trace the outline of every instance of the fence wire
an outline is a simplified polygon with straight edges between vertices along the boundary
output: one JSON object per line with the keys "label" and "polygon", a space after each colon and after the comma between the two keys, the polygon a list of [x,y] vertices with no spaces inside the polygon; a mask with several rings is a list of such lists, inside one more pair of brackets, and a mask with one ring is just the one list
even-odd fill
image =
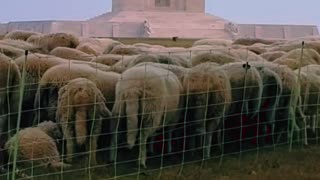
{"label": "fence wire", "polygon": [[[191,51],[142,53],[143,58],[136,56],[122,56],[112,67],[95,62],[96,56],[90,56],[91,62],[72,60],[55,60],[53,56],[36,54],[26,51],[24,63],[17,63],[21,77],[10,77],[15,69],[11,66],[6,70],[7,76],[6,86],[0,89],[1,98],[0,131],[2,157],[3,161],[1,167],[6,170],[0,179],[43,179],[50,178],[67,179],[71,177],[82,179],[115,179],[129,177],[138,179],[151,174],[161,178],[167,169],[177,169],[176,176],[182,176],[187,165],[194,164],[203,169],[210,162],[222,167],[226,156],[238,156],[240,167],[243,154],[250,154],[258,159],[260,154],[267,149],[276,152],[278,147],[287,147],[290,152],[295,145],[303,146],[311,142],[318,144],[319,75],[315,73],[316,66],[302,66],[304,59],[304,45],[303,43],[298,70],[286,72],[283,66],[269,62],[253,61],[247,48],[246,57],[242,57],[241,61],[223,65],[218,59],[204,59],[199,65],[191,66],[192,59],[200,54],[217,54],[221,53],[232,54],[233,49],[216,49]],[[165,60],[155,62],[152,58],[157,55]],[[178,66],[178,61],[184,61],[189,67]],[[19,79],[19,84],[13,84],[14,78]],[[285,73],[293,77],[282,77]],[[174,63],[176,57],[181,58]]]}

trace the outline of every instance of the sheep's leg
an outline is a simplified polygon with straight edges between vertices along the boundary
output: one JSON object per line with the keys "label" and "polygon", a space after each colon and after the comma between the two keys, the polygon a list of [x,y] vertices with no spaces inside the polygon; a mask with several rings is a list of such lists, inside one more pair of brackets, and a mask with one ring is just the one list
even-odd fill
{"label": "sheep's leg", "polygon": [[147,158],[146,145],[148,137],[146,132],[144,132],[149,130],[140,130],[140,144],[139,148],[140,146],[139,155],[139,166],[140,164],[143,168],[147,168],[146,163]]}
{"label": "sheep's leg", "polygon": [[109,160],[110,162],[114,162],[116,160],[116,156],[117,146],[116,148],[117,144],[117,134],[113,133],[112,135],[110,147],[110,155]]}
{"label": "sheep's leg", "polygon": [[90,153],[90,159],[89,157],[90,166],[95,166],[97,165],[96,154],[97,147],[98,137],[97,135],[91,135],[94,136],[90,138],[90,147],[88,148]]}
{"label": "sheep's leg", "polygon": [[302,133],[303,143],[306,147],[308,144],[307,129],[307,118],[300,107],[298,107],[298,110],[302,119],[302,121],[299,127],[298,128],[302,129]]}
{"label": "sheep's leg", "polygon": [[63,128],[64,138],[65,139],[67,144],[66,145],[66,162],[71,163],[72,161],[72,155],[74,151],[73,152],[73,148],[74,144],[73,146],[72,132],[71,128],[67,127],[69,125],[65,124],[64,124],[62,128]]}
{"label": "sheep's leg", "polygon": [[154,144],[156,140],[154,136],[153,136],[151,137],[150,137],[148,145],[148,149],[151,154],[154,154]]}
{"label": "sheep's leg", "polygon": [[93,129],[90,135],[90,147],[89,152],[90,150],[90,155],[89,162],[90,160],[90,165],[93,166],[97,165],[97,161],[96,157],[97,151],[98,138],[101,133],[102,129],[102,118],[95,119],[94,117],[95,120],[92,121],[92,127]]}
{"label": "sheep's leg", "polygon": [[165,133],[166,135],[166,139],[165,137],[167,144],[167,153],[171,153],[172,151],[172,138],[173,128],[169,127],[168,130],[169,131]]}
{"label": "sheep's leg", "polygon": [[115,162],[116,158],[117,147],[118,143],[118,139],[119,127],[120,119],[116,118],[114,118],[110,120],[110,130],[109,128],[111,136],[110,146],[109,161],[111,162]]}
{"label": "sheep's leg", "polygon": [[[213,122],[208,122],[207,121],[206,126],[207,124],[206,131],[204,139],[205,143],[204,141],[204,159],[209,159],[211,155],[210,156],[211,152],[211,148],[213,133],[215,123]],[[215,120],[214,118],[213,120]]]}

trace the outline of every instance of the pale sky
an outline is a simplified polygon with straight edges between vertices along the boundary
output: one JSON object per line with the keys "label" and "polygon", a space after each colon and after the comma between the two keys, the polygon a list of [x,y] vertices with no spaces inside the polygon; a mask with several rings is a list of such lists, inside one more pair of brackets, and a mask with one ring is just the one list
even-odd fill
{"label": "pale sky", "polygon": [[[311,24],[320,25],[320,0],[238,0],[206,0],[206,7],[207,13],[213,14],[238,23],[242,23],[293,24]],[[111,10],[111,0],[1,0],[0,11],[0,22],[38,20],[84,20],[101,14]]]}

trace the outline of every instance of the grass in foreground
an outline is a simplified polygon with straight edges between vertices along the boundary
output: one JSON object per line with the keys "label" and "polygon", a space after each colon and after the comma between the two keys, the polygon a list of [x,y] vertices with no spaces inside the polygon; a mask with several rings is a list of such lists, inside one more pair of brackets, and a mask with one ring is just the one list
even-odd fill
{"label": "grass in foreground", "polygon": [[[257,154],[257,150],[248,151],[243,153],[241,159],[239,158],[239,154],[225,156],[224,160],[221,167],[219,167],[219,157],[208,161],[205,163],[204,167],[201,167],[201,161],[190,164],[185,164],[181,176],[178,175],[181,168],[180,164],[173,165],[170,167],[165,167],[160,174],[159,167],[152,167],[152,159],[149,163],[149,168],[138,175],[140,180],[161,179],[179,179],[183,180],[206,179],[232,179],[241,179],[246,180],[257,179],[261,180],[268,179],[320,179],[320,146],[315,145],[306,148],[296,147],[294,151],[289,153],[287,146],[277,147],[275,153],[272,148],[260,150],[259,154]],[[85,180],[90,179],[85,169],[81,169],[81,163],[77,163],[77,167],[73,170],[62,175],[58,173],[55,177],[47,175],[33,178],[42,180],[53,179],[62,179],[61,176],[65,180]],[[118,165],[117,170],[118,175],[116,179],[137,179],[138,174],[136,173],[138,170],[133,161],[132,163],[124,165]],[[114,174],[114,167],[111,165],[101,165],[101,167],[95,168],[91,173],[91,179],[94,180],[112,179]],[[0,179],[6,179],[6,175],[1,175]]]}

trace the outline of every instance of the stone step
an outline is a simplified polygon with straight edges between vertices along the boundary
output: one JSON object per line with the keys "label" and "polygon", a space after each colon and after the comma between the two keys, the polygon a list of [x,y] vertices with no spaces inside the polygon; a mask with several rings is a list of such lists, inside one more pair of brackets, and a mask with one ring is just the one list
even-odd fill
{"label": "stone step", "polygon": [[155,28],[154,30],[153,28],[150,36],[153,37],[172,37],[177,36],[183,38],[193,38],[210,37],[219,39],[220,38],[232,38],[232,35],[224,30],[212,30],[196,29],[192,29],[174,28]]}

